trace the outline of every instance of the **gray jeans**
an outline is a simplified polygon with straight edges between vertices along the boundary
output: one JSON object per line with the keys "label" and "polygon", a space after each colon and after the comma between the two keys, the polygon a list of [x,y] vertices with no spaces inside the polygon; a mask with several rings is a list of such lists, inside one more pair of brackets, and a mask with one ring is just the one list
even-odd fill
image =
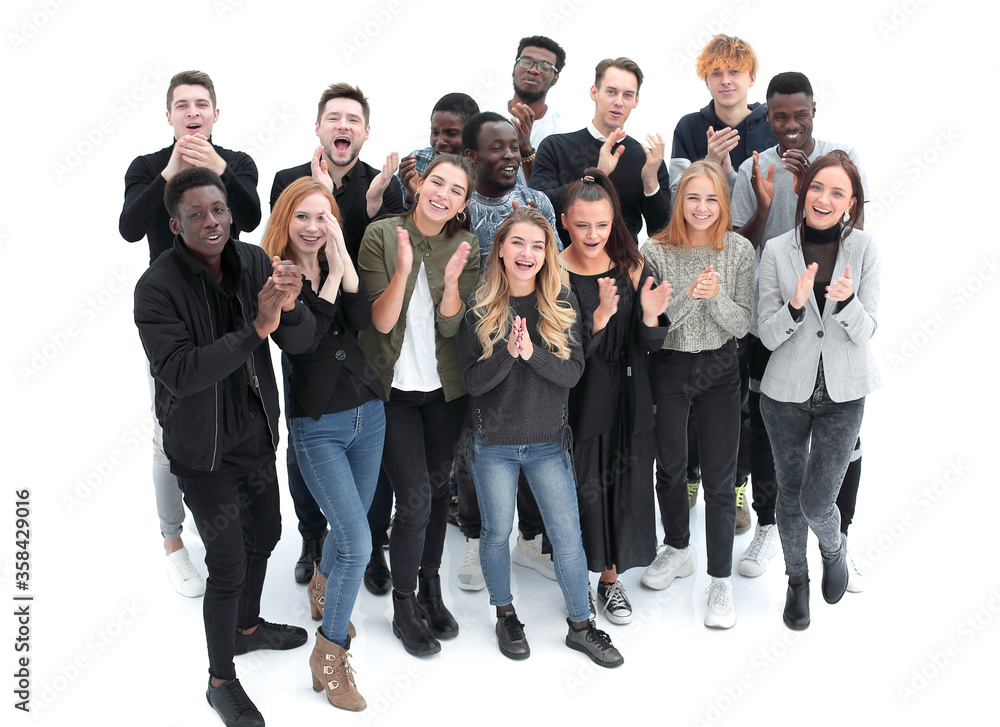
{"label": "gray jeans", "polygon": [[[152,474],[161,534],[166,541],[181,537],[182,525],[185,517],[183,497],[176,478],[171,472],[169,461],[163,449],[163,432],[160,423],[155,416],[155,405],[151,408],[153,420],[153,463]],[[151,402],[155,401],[154,382],[147,362],[146,369],[150,392]]]}
{"label": "gray jeans", "polygon": [[859,434],[864,408],[864,397],[848,402],[834,402],[830,400],[822,376],[809,400],[801,403],[786,403],[761,395],[761,411],[773,449],[778,488],[776,508],[776,521],[784,556],[787,576],[807,574],[807,540],[809,527],[816,534],[822,554],[836,555],[841,549],[840,516],[836,501]]}

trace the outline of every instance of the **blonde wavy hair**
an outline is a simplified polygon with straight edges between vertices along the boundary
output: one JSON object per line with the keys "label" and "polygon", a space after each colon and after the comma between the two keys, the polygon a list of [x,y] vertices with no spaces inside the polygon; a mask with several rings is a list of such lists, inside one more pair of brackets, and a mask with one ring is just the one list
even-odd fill
{"label": "blonde wavy hair", "polygon": [[490,358],[496,346],[506,345],[513,320],[513,314],[509,304],[510,290],[503,263],[499,256],[500,250],[515,225],[522,223],[530,224],[542,230],[545,238],[545,261],[535,277],[537,304],[540,318],[538,332],[546,348],[560,358],[569,359],[571,352],[571,328],[576,319],[576,312],[568,301],[558,299],[563,286],[555,234],[545,217],[535,209],[527,207],[514,210],[498,228],[486,262],[484,276],[477,288],[472,312],[479,318],[474,330],[483,349],[480,361]]}

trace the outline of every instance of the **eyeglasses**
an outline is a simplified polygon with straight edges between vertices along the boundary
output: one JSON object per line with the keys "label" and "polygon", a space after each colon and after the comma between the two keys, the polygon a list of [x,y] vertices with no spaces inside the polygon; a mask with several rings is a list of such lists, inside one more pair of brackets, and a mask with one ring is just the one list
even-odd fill
{"label": "eyeglasses", "polygon": [[545,60],[537,61],[527,56],[521,56],[516,59],[516,64],[520,67],[527,70],[533,67],[537,68],[538,72],[545,76],[556,72],[555,66],[551,63]]}

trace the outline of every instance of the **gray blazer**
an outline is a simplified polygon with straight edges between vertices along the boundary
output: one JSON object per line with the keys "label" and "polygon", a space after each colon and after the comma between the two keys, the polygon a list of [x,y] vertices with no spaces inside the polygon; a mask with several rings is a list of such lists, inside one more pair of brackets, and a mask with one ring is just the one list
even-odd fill
{"label": "gray blazer", "polygon": [[855,296],[839,313],[835,313],[836,303],[827,299],[822,317],[814,295],[810,295],[800,322],[795,321],[788,309],[799,276],[805,272],[805,263],[797,234],[794,230],[768,241],[764,249],[759,270],[759,298],[757,308],[760,340],[773,351],[761,383],[761,391],[774,400],[797,403],[806,401],[814,390],[819,363],[822,355],[827,392],[834,402],[851,401],[865,396],[879,387],[881,383],[869,342],[876,329],[880,286],[880,261],[877,248],[870,234],[859,230],[852,231],[839,247],[832,279],[843,275],[847,264],[851,264],[851,274]]}

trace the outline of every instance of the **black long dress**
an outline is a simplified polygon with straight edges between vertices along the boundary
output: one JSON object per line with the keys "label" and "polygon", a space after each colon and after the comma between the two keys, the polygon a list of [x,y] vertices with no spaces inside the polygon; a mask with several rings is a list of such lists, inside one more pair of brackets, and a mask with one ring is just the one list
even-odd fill
{"label": "black long dress", "polygon": [[[652,403],[648,393],[647,352],[659,348],[667,328],[651,329],[642,324],[639,297],[629,276],[612,271],[595,275],[569,274],[570,286],[579,300],[583,320],[586,372],[570,395],[570,420],[574,435],[574,457],[582,533],[589,571],[598,572],[615,565],[620,573],[634,566],[646,567],[656,556],[656,546],[653,468],[655,445],[652,428]],[[595,337],[591,335],[593,314],[599,304],[599,278],[615,276],[619,298],[618,311]]]}

